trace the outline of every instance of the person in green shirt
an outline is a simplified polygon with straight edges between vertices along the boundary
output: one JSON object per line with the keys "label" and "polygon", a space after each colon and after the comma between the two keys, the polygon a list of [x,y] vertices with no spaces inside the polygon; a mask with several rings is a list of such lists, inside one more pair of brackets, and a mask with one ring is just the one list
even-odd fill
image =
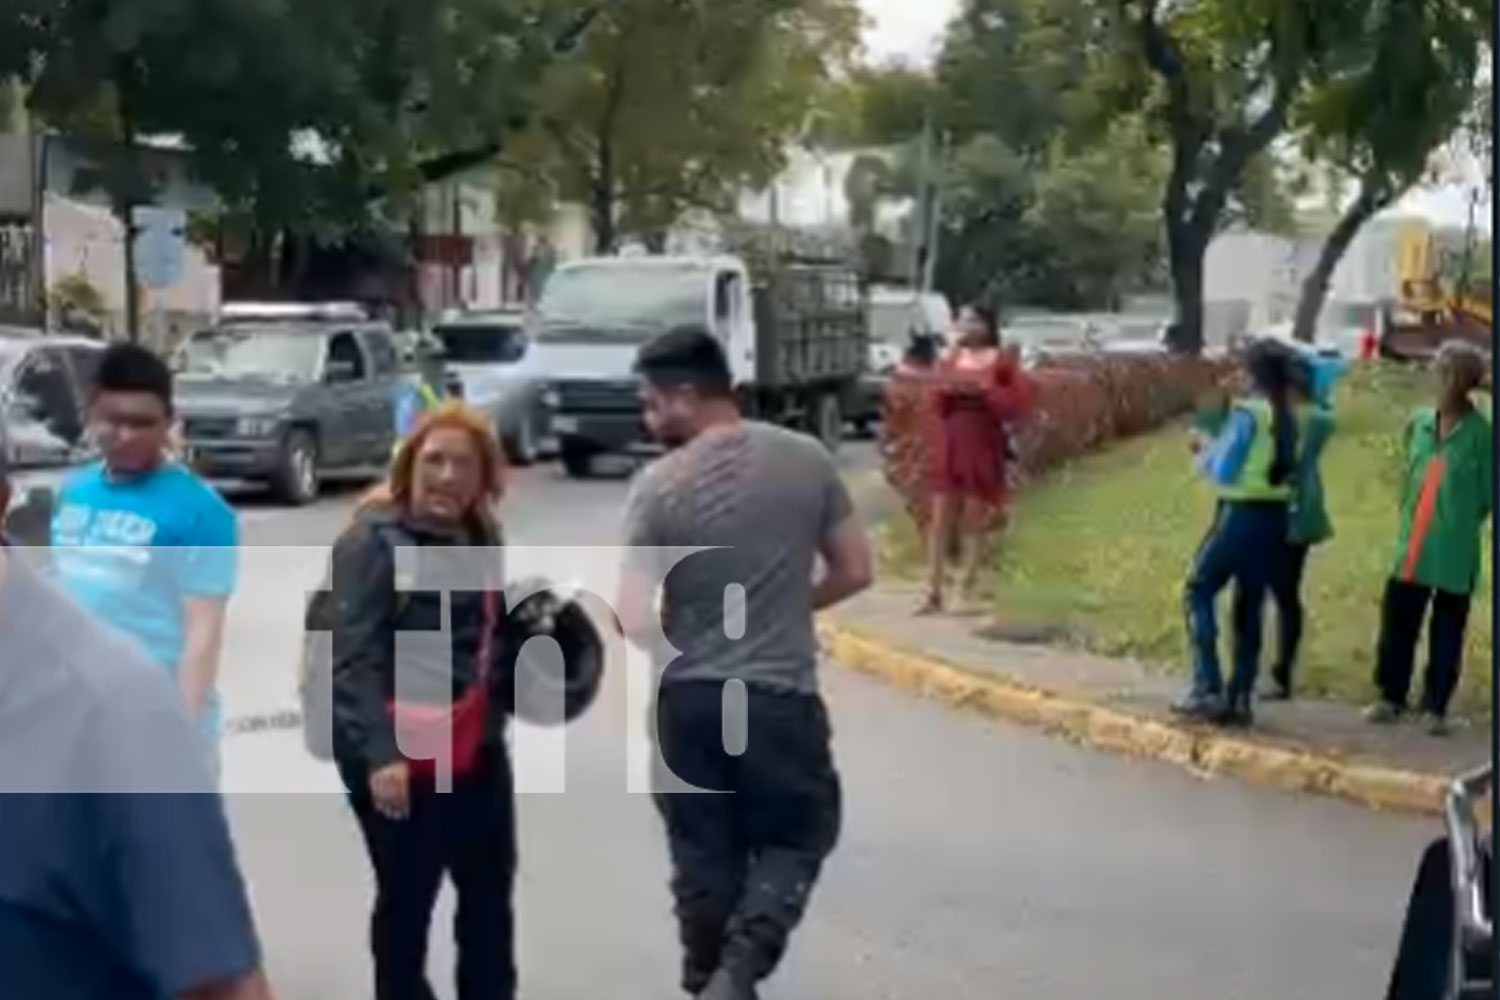
{"label": "person in green shirt", "polygon": [[1271,669],[1271,687],[1262,695],[1266,700],[1283,701],[1292,698],[1293,674],[1304,628],[1305,612],[1300,592],[1310,550],[1333,537],[1333,526],[1326,507],[1320,461],[1325,448],[1335,429],[1330,397],[1332,386],[1344,369],[1341,359],[1302,354],[1293,361],[1290,398],[1297,423],[1299,447],[1297,461],[1296,486],[1289,512],[1289,535],[1279,564],[1272,577],[1270,588],[1276,607],[1279,627],[1278,656]]}
{"label": "person in green shirt", "polygon": [[1392,722],[1405,714],[1417,643],[1431,607],[1422,710],[1433,735],[1446,734],[1448,705],[1459,681],[1470,603],[1479,578],[1481,534],[1493,508],[1494,442],[1491,421],[1473,404],[1472,393],[1486,383],[1488,360],[1475,347],[1462,342],[1449,342],[1440,349],[1434,367],[1438,382],[1438,405],[1417,411],[1408,424],[1405,436],[1405,472],[1394,566],[1383,598],[1375,680],[1380,700],[1366,713],[1372,722]]}

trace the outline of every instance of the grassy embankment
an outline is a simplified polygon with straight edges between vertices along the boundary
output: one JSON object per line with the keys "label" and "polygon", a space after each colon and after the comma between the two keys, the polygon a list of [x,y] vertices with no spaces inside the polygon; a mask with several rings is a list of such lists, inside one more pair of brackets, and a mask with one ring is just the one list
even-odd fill
{"label": "grassy embankment", "polygon": [[[1050,475],[1022,494],[995,570],[995,615],[1003,622],[1065,627],[1096,653],[1134,657],[1176,672],[1185,671],[1188,658],[1181,607],[1182,578],[1211,516],[1212,498],[1191,469],[1182,425],[1126,442]],[[1338,432],[1325,456],[1324,473],[1336,538],[1313,551],[1304,590],[1309,611],[1299,684],[1304,693],[1362,702],[1369,697],[1381,591],[1394,557],[1400,430],[1411,409],[1425,402],[1428,390],[1422,373],[1382,367],[1359,371],[1341,386],[1336,401]],[[1455,708],[1468,716],[1489,714],[1492,663],[1491,568],[1486,556],[1480,590],[1475,596],[1463,682]],[[888,552],[899,569],[912,570],[917,548],[911,525],[902,522],[888,531]],[[1267,610],[1267,640],[1274,645],[1274,612]]]}

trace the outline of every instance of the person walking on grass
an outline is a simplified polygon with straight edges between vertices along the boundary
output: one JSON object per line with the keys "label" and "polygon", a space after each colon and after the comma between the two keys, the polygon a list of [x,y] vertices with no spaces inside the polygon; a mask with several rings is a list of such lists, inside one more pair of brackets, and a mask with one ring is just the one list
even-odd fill
{"label": "person walking on grass", "polygon": [[[671,774],[658,774],[655,801],[666,828],[683,961],[681,987],[700,1000],[754,1000],[757,985],[777,968],[841,827],[842,792],[832,753],[829,717],[819,690],[814,615],[864,590],[872,581],[872,559],[865,531],[835,464],[820,443],[807,436],[740,417],[724,352],[717,339],[698,326],[667,332],[641,350],[638,362],[647,427],[670,451],[639,474],[627,502],[624,533],[627,551],[616,608],[624,635],[655,657],[660,681],[653,710],[659,757]],[[663,547],[708,548],[673,567],[662,566],[654,551]],[[743,733],[740,752],[729,751],[729,732]],[[741,594],[739,614],[730,612],[732,588]],[[737,721],[728,706],[737,701],[746,713]],[[670,783],[674,776],[688,786],[679,792]],[[658,584],[662,611],[653,609]]]}
{"label": "person walking on grass", "polygon": [[[1194,658],[1192,689],[1173,711],[1188,717],[1225,725],[1249,725],[1253,720],[1252,702],[1261,651],[1263,605],[1288,538],[1290,509],[1297,473],[1297,426],[1291,403],[1292,359],[1286,348],[1262,341],[1251,348],[1245,361],[1253,395],[1233,405],[1216,437],[1199,447],[1198,465],[1218,492],[1216,516],[1194,559],[1185,592],[1185,609]],[[1234,670],[1226,693],[1219,662],[1216,601],[1229,583],[1234,582]]]}
{"label": "person walking on grass", "polygon": [[1345,369],[1341,360],[1305,352],[1292,363],[1291,399],[1297,423],[1299,447],[1295,490],[1289,513],[1289,531],[1283,555],[1271,579],[1270,590],[1276,609],[1279,628],[1278,654],[1271,671],[1271,683],[1263,698],[1273,701],[1291,700],[1296,662],[1304,630],[1305,612],[1302,596],[1302,583],[1310,550],[1333,537],[1333,526],[1326,507],[1321,468],[1321,457],[1336,428],[1331,405],[1332,387]]}
{"label": "person walking on grass", "polygon": [[1395,563],[1383,596],[1375,678],[1379,699],[1366,713],[1371,722],[1390,723],[1405,715],[1417,644],[1426,618],[1428,653],[1421,706],[1430,732],[1438,736],[1448,732],[1447,712],[1460,678],[1467,623],[1480,571],[1481,532],[1493,509],[1494,444],[1491,420],[1477,409],[1471,395],[1487,383],[1487,358],[1467,342],[1449,341],[1440,349],[1433,368],[1436,378],[1437,404],[1418,411],[1407,424],[1403,445],[1405,465]]}

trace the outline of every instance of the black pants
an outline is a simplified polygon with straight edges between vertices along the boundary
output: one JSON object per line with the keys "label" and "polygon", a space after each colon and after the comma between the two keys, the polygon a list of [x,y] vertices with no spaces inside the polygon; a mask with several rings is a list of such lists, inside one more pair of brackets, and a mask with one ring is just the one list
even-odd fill
{"label": "black pants", "polygon": [[445,873],[451,878],[458,896],[454,932],[457,955],[456,983],[458,1000],[513,1000],[516,993],[512,899],[516,859],[513,788],[509,764],[503,749],[490,749],[476,773],[453,781],[451,792],[439,793],[430,785],[413,784],[409,817],[396,822],[375,812],[364,775],[347,768],[343,774],[366,843],[377,885],[370,931],[377,1000],[436,1000],[425,974],[431,916]]}
{"label": "black pants", "polygon": [[1272,577],[1270,588],[1276,608],[1279,631],[1278,655],[1272,670],[1273,679],[1283,688],[1291,689],[1292,677],[1303,633],[1305,614],[1301,593],[1309,549],[1305,544],[1287,543]]}
{"label": "black pants", "polygon": [[657,732],[662,760],[681,783],[728,794],[676,791],[670,778],[658,774],[655,800],[666,825],[673,868],[672,888],[684,954],[683,989],[698,993],[718,967],[730,969],[753,982],[773,973],[804,911],[823,863],[836,844],[841,826],[841,786],[831,756],[829,723],[824,703],[816,696],[774,693],[753,688],[747,690],[748,739],[738,757],[725,751],[722,686],[711,683],[664,683],[657,704]]}
{"label": "black pants", "polygon": [[1445,715],[1460,676],[1467,621],[1471,603],[1471,596],[1454,594],[1392,579],[1388,582],[1383,601],[1375,681],[1385,702],[1402,709],[1406,707],[1414,666],[1416,648],[1430,604],[1432,617],[1428,623],[1428,659],[1424,679],[1423,710],[1439,716]]}

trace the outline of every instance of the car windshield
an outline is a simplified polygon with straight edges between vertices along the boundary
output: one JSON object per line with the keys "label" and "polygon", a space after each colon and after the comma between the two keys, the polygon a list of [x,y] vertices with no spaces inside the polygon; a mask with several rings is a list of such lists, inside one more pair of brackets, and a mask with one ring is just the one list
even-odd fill
{"label": "car windshield", "polygon": [[698,266],[669,267],[649,262],[635,266],[613,262],[606,265],[572,267],[554,273],[548,281],[538,307],[539,316],[538,339],[555,342],[613,340],[644,342],[660,332],[682,325],[706,322],[710,287],[708,271]]}
{"label": "car windshield", "polygon": [[519,361],[524,354],[525,336],[521,328],[514,324],[487,324],[468,323],[436,327],[432,333],[442,343],[445,361],[462,364],[513,363]]}
{"label": "car windshield", "polygon": [[217,379],[251,379],[281,382],[306,382],[315,377],[323,348],[323,338],[300,330],[237,327],[200,333],[188,339],[179,357],[178,363],[181,374]]}

